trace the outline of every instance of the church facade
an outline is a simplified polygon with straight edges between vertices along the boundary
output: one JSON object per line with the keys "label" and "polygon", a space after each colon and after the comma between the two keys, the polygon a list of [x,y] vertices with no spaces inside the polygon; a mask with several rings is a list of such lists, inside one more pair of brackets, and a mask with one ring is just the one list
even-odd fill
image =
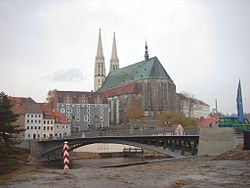
{"label": "church facade", "polygon": [[106,78],[104,73],[105,67],[101,38],[101,32],[99,31],[98,47],[95,65],[94,89],[104,93],[107,98],[108,98],[110,106],[110,124],[119,124],[124,122],[129,119],[129,114],[132,109],[136,109],[137,113],[141,112],[143,116],[150,116],[155,117],[162,111],[168,110],[173,111],[177,111],[176,102],[176,86],[156,56],[149,59],[147,43],[145,49],[144,60],[119,69],[119,60],[116,47],[115,35],[114,34],[112,51],[110,63],[110,71]]}

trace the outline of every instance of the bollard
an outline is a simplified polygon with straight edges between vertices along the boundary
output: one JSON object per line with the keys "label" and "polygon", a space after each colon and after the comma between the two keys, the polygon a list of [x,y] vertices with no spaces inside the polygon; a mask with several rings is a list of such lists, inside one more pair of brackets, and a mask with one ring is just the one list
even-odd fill
{"label": "bollard", "polygon": [[68,142],[66,140],[64,143],[63,149],[64,153],[63,154],[63,158],[64,172],[66,172],[67,173],[69,169],[69,155],[68,150],[69,150],[68,146]]}

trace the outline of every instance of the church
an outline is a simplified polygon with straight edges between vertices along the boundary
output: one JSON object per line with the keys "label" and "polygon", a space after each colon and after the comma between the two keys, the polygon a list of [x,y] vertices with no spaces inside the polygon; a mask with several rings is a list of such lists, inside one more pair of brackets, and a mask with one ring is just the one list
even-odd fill
{"label": "church", "polygon": [[99,30],[97,53],[95,60],[94,83],[94,91],[103,92],[109,101],[110,107],[110,124],[119,124],[127,121],[129,118],[128,114],[131,109],[136,108],[137,112],[141,112],[141,117],[157,117],[161,111],[167,111],[165,110],[175,111],[177,110],[176,103],[176,86],[171,78],[157,57],[149,57],[147,44],[145,44],[145,50],[144,59],[141,61],[122,68],[119,67],[119,59],[117,53],[115,34],[115,32],[113,38],[112,52],[110,62],[110,69],[108,75],[106,75],[105,61],[103,51],[101,34],[101,30]]}

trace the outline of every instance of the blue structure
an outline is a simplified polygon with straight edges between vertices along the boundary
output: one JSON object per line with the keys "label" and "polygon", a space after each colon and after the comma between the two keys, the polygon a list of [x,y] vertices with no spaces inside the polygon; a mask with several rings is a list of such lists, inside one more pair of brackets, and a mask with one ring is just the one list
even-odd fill
{"label": "blue structure", "polygon": [[236,100],[237,104],[237,118],[238,118],[237,122],[240,123],[244,123],[244,117],[243,110],[242,97],[241,88],[241,84],[240,80],[239,80],[237,92],[237,96]]}

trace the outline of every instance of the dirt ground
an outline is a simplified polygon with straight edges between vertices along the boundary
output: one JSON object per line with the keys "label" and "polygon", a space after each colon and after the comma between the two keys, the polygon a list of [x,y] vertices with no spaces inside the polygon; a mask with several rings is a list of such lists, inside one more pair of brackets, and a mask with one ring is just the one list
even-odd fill
{"label": "dirt ground", "polygon": [[182,187],[189,188],[193,187],[216,188],[220,187],[235,188],[250,188],[250,150],[235,149],[216,157],[210,157],[206,156],[189,158],[180,160],[170,160],[162,162],[158,162],[132,166],[107,168],[85,168],[71,169],[68,174],[64,174],[62,170],[58,169],[36,168],[22,168],[0,177],[0,187],[17,188],[41,187],[66,188],[93,188],[105,188],[150,187],[160,188],[163,187],[177,188]]}

